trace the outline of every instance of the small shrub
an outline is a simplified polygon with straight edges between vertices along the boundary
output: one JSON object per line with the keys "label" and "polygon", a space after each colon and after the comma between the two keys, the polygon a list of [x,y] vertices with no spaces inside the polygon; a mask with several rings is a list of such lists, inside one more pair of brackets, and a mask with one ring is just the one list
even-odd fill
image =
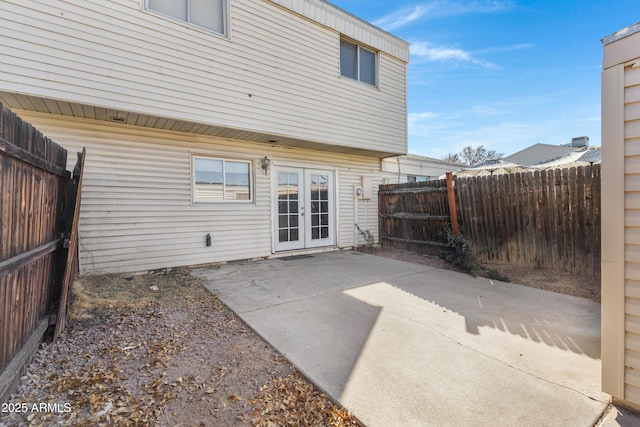
{"label": "small shrub", "polygon": [[373,245],[375,242],[375,237],[368,229],[364,231],[357,225],[359,224],[355,224],[356,227],[361,236],[363,237],[367,245]]}
{"label": "small shrub", "polygon": [[446,232],[446,248],[442,251],[440,255],[442,259],[449,264],[459,269],[464,272],[471,274],[475,277],[477,277],[479,271],[482,270],[482,265],[477,259],[473,252],[471,240],[467,239],[461,232],[456,237],[449,228]]}
{"label": "small shrub", "polygon": [[494,269],[489,269],[482,273],[482,276],[486,277],[490,279],[497,280],[504,282],[510,282],[510,278],[509,277],[504,275],[498,271]]}

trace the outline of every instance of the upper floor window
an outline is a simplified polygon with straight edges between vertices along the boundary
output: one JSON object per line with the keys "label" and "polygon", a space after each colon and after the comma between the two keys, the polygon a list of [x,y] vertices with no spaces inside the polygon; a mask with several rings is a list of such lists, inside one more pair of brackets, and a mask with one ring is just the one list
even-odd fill
{"label": "upper floor window", "polygon": [[195,156],[193,158],[194,202],[250,201],[251,201],[251,162],[247,161],[214,158]]}
{"label": "upper floor window", "polygon": [[224,35],[226,34],[226,14],[227,0],[146,0],[146,8],[174,18],[183,21],[205,28]]}
{"label": "upper floor window", "polygon": [[341,40],[340,45],[340,71],[341,75],[376,86],[376,53],[360,46],[356,44]]}

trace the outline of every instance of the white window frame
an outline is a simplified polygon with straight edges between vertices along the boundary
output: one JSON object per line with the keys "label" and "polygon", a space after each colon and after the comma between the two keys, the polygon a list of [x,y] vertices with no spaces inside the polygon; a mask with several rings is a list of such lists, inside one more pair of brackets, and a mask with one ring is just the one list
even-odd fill
{"label": "white window frame", "polygon": [[[229,29],[229,13],[230,9],[229,4],[230,0],[222,0],[223,17],[222,21],[223,25],[223,32],[221,33],[214,30],[194,23],[189,20],[189,14],[187,11],[187,19],[185,20],[172,16],[156,10],[149,7],[149,0],[143,0],[144,10],[154,13],[178,22],[184,23],[188,25],[211,33],[219,36],[228,37]],[[189,2],[191,0],[186,0]]]}
{"label": "white window frame", "polygon": [[[342,58],[341,54],[339,59],[340,63],[339,66],[340,70],[340,76],[347,78],[351,80],[355,80],[373,87],[378,87],[379,75],[379,68],[378,63],[379,59],[379,55],[377,51],[370,48],[365,47],[355,41],[344,38],[340,38],[340,46],[343,42],[352,45],[356,47],[356,77],[355,79],[349,76],[342,74],[341,67],[342,69]],[[362,49],[373,54],[375,59],[374,62],[374,84],[361,80],[360,71],[360,53]]]}
{"label": "white window frame", "polygon": [[[249,160],[241,159],[217,157],[197,154],[193,154],[191,157],[191,174],[192,196],[192,202],[195,204],[208,204],[231,203],[252,204],[254,201],[254,188],[255,186],[253,176],[253,162]],[[195,168],[196,159],[211,160],[221,161],[223,166],[222,169],[222,177],[223,181],[222,185],[222,198],[217,200],[205,200],[199,199],[196,187],[196,166]],[[248,164],[248,181],[249,189],[248,193],[249,197],[248,199],[226,199],[226,162],[243,163]]]}
{"label": "white window frame", "polygon": [[424,182],[429,181],[429,177],[424,175],[407,175],[407,182],[410,183]]}

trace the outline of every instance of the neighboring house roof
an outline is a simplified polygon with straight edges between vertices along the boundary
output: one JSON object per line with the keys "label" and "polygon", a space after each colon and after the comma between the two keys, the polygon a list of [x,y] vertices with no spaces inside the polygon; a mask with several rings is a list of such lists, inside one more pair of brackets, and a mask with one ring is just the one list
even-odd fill
{"label": "neighboring house roof", "polygon": [[594,147],[589,149],[585,152],[583,154],[578,160],[579,161],[587,162],[592,163],[600,163],[601,161],[601,147]]}
{"label": "neighboring house roof", "polygon": [[487,170],[491,171],[491,170],[508,168],[519,167],[523,165],[502,159],[494,159],[492,160],[488,160],[477,165],[472,167],[465,168],[465,170]]}
{"label": "neighboring house roof", "polygon": [[554,159],[531,166],[537,169],[545,169],[563,167],[585,166],[586,164],[601,163],[601,152],[600,147],[593,147],[585,150],[575,151]]}
{"label": "neighboring house roof", "polygon": [[505,161],[519,164],[525,166],[530,166],[556,159],[565,155],[576,151],[577,147],[555,145],[538,143],[504,158]]}
{"label": "neighboring house roof", "polygon": [[[495,169],[466,169],[460,170],[454,173],[454,175],[461,178],[468,177],[475,177],[515,173],[528,172],[530,171],[530,169],[517,165],[512,167],[502,167]],[[444,179],[444,176],[440,177]]]}
{"label": "neighboring house roof", "polygon": [[466,167],[455,172],[454,174],[459,177],[470,177],[494,175],[503,174],[525,172],[529,170],[521,165],[501,159],[495,160],[488,160],[474,167]]}

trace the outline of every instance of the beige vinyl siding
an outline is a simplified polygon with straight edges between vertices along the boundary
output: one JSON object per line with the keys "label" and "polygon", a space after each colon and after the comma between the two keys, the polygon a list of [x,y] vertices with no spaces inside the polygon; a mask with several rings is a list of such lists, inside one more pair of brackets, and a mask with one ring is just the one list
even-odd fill
{"label": "beige vinyl siding", "polygon": [[308,0],[304,1],[294,0],[270,0],[273,4],[278,4],[284,7],[323,25],[333,29],[353,39],[359,40],[364,43],[379,50],[387,52],[399,59],[405,62],[409,62],[409,51],[407,45],[396,37],[383,31],[371,31],[371,25],[321,0]]}
{"label": "beige vinyl siding", "polygon": [[[20,116],[70,151],[68,168],[72,169],[75,163],[75,153],[85,146],[87,150],[79,230],[82,273],[125,272],[270,256],[272,252],[272,232],[271,175],[266,176],[260,165],[263,157],[268,156],[273,167],[279,165],[334,170],[336,175],[337,227],[337,246],[349,247],[354,245],[353,215],[354,209],[353,185],[361,185],[361,176],[378,176],[380,169],[379,158],[339,154],[310,150],[273,147],[269,145],[152,129],[17,110]],[[191,155],[253,161],[253,202],[193,203],[191,191]],[[377,235],[377,201],[375,197],[366,202],[359,201],[359,215],[362,227]],[[204,243],[206,233],[212,233],[213,247],[206,247]],[[375,177],[373,186],[375,195],[380,179]]]}
{"label": "beige vinyl siding", "polygon": [[[625,214],[624,169],[619,166],[624,163],[624,66],[620,65],[603,70],[602,76],[602,180],[601,185],[604,190],[602,194],[602,289],[601,294],[602,340],[602,390],[620,399],[625,398],[625,324],[625,250],[624,246],[625,236]],[[605,46],[605,61],[607,49]]]}
{"label": "beige vinyl siding", "polygon": [[640,405],[640,370],[639,356],[640,352],[640,247],[635,238],[640,227],[640,156],[638,152],[638,145],[640,137],[640,69],[634,64],[627,64],[624,68],[624,166],[625,176],[624,180],[625,200],[625,369],[625,398]]}
{"label": "beige vinyl siding", "polygon": [[602,343],[603,391],[634,405],[640,405],[640,146],[640,32],[615,34],[605,40],[602,85],[603,190],[602,211],[603,258],[602,275]]}
{"label": "beige vinyl siding", "polygon": [[[406,44],[353,18],[345,19],[360,22],[358,35],[381,48],[391,44],[397,47],[392,53],[379,53],[379,84],[376,88],[339,76],[339,32],[264,0],[231,0],[230,39],[142,9],[140,1],[124,0],[31,1],[11,0],[0,2],[0,35],[5,41],[0,63],[3,72],[0,91],[44,97],[49,99],[155,116],[157,120],[174,119],[284,136],[333,145],[401,153],[406,151],[406,63],[398,58],[398,50],[407,49]],[[33,110],[50,111],[48,105],[34,105]],[[92,114],[89,110],[65,112],[74,115]],[[378,38],[387,40],[380,45]]]}

